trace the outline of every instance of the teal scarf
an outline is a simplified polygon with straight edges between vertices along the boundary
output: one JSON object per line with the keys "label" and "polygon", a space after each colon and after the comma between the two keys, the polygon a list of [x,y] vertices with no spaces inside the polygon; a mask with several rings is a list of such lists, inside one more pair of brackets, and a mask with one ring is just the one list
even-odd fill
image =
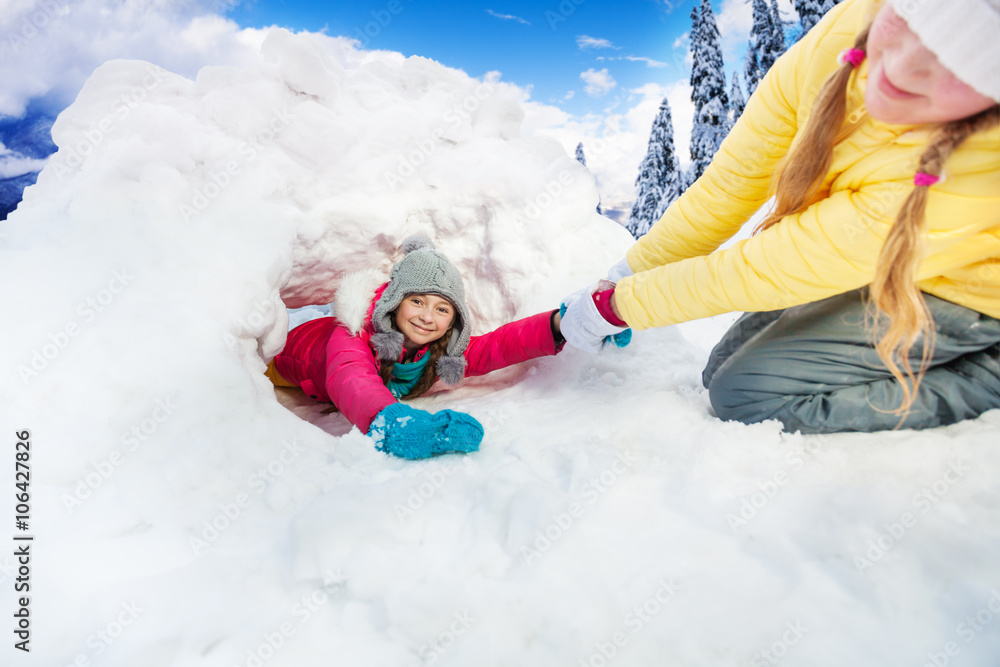
{"label": "teal scarf", "polygon": [[411,362],[405,363],[398,362],[394,364],[388,387],[391,392],[397,399],[407,395],[415,387],[422,375],[429,359],[430,354],[421,354],[418,358]]}

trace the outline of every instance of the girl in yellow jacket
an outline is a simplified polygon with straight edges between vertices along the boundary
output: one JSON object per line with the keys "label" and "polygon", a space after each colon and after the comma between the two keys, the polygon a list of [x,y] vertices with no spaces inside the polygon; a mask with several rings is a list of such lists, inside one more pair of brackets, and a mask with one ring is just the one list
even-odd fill
{"label": "girl in yellow jacket", "polygon": [[[560,328],[570,345],[597,350],[602,339],[625,329],[658,327],[733,311],[746,311],[713,351],[703,377],[717,416],[749,423],[778,418],[789,431],[822,432],[930,427],[970,418],[1000,406],[1000,120],[1000,0],[844,0],[773,65],[706,171],[611,271],[612,289],[591,288],[592,298],[571,298]],[[751,238],[714,253],[773,195],[774,207]]]}

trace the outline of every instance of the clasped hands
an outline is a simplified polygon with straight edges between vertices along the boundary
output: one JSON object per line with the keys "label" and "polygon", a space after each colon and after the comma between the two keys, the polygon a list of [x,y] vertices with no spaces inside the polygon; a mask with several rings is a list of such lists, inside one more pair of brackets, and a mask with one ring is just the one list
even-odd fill
{"label": "clasped hands", "polygon": [[562,334],[570,345],[590,353],[597,353],[606,345],[626,346],[631,341],[631,330],[617,312],[614,306],[614,288],[618,280],[633,273],[624,259],[608,270],[608,278],[600,280],[594,285],[575,292],[564,299],[560,309],[561,317],[560,328]]}

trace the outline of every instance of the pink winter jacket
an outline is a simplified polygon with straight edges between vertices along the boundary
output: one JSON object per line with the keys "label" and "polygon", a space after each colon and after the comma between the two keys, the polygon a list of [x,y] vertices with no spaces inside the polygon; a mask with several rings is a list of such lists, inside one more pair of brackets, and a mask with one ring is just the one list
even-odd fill
{"label": "pink winter jacket", "polygon": [[[397,401],[379,377],[377,361],[369,340],[374,331],[371,321],[375,303],[385,289],[386,283],[375,292],[362,327],[356,334],[334,317],[322,317],[299,325],[289,332],[285,348],[275,358],[275,367],[283,378],[298,385],[310,397],[319,401],[332,402],[361,432],[367,432],[373,419],[382,409]],[[465,377],[481,375],[534,358],[556,354],[564,347],[555,343],[550,324],[551,310],[501,326],[488,334],[472,337],[464,354],[466,361]]]}

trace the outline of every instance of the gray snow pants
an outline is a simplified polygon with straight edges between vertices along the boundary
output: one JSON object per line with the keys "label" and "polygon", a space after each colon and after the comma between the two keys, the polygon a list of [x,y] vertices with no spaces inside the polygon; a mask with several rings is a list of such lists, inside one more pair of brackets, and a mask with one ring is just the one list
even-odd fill
{"label": "gray snow pants", "polygon": [[[882,364],[873,347],[870,328],[865,326],[867,288],[779,311],[747,313],[734,323],[712,352],[702,376],[714,410],[721,419],[752,423],[770,419],[780,420],[788,432],[819,433],[887,430],[899,426],[901,416],[891,412],[902,403],[902,386]],[[1000,320],[924,293],[937,333],[932,361],[922,381],[913,406],[900,427],[919,429],[954,423],[1000,407]],[[914,371],[920,367],[921,345],[919,341],[909,353]]]}

